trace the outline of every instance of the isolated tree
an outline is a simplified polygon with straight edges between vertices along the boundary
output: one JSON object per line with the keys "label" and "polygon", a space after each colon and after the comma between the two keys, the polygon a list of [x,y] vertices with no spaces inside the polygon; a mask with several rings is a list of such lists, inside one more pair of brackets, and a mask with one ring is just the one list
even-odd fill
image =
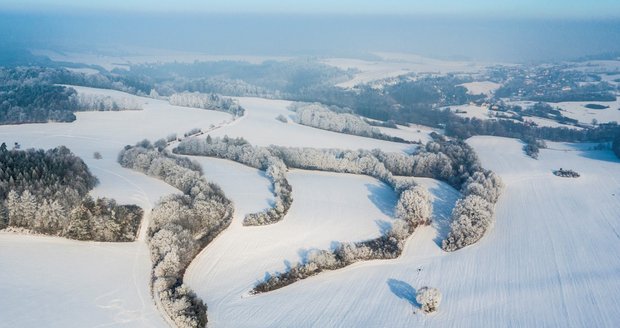
{"label": "isolated tree", "polygon": [[416,296],[416,301],[420,304],[422,311],[426,313],[430,313],[435,312],[438,308],[441,302],[442,296],[438,289],[430,287],[422,287],[417,291]]}

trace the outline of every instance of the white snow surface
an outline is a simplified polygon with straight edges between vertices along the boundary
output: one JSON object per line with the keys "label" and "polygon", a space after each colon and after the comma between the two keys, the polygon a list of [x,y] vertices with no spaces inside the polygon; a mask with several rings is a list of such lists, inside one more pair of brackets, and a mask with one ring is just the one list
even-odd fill
{"label": "white snow surface", "polygon": [[464,72],[477,72],[485,65],[466,61],[455,61],[435,59],[412,54],[394,53],[374,53],[379,58],[375,60],[369,60],[346,58],[328,58],[323,60],[323,63],[345,70],[350,69],[354,69],[358,71],[351,80],[336,84],[343,88],[351,88],[357,85],[385,79],[393,78],[412,73],[425,73],[440,74]]}
{"label": "white snow surface", "polygon": [[467,89],[469,94],[476,95],[483,94],[487,96],[492,95],[494,91],[501,87],[501,84],[489,81],[478,81],[474,82],[464,83],[460,85]]}
{"label": "white snow surface", "polygon": [[167,327],[155,306],[149,293],[150,261],[147,246],[142,243],[107,243],[74,241],[53,237],[0,233],[0,327],[153,327]]}
{"label": "white snow surface", "polygon": [[[137,204],[148,211],[160,197],[178,191],[165,183],[128,169],[122,168],[117,162],[117,155],[125,145],[133,144],[146,138],[153,141],[174,132],[180,135],[192,128],[221,124],[232,119],[228,113],[174,106],[165,101],[135,96],[118,91],[80,87],[72,87],[81,93],[106,95],[116,98],[134,98],[143,104],[143,110],[135,111],[100,112],[78,112],[76,121],[69,123],[58,123],[11,125],[0,126],[0,139],[10,146],[19,141],[22,149],[33,148],[49,149],[63,144],[85,161],[94,175],[99,179],[100,183],[92,192],[93,196],[102,196],[114,198],[121,204]],[[95,160],[92,154],[97,151],[101,153],[103,159]]]}
{"label": "white snow surface", "polygon": [[[617,97],[615,101],[605,102],[594,101],[592,102],[569,102],[547,103],[554,108],[559,107],[562,111],[562,115],[571,118],[578,120],[581,123],[590,124],[594,118],[600,123],[606,123],[614,121],[620,123],[620,98]],[[526,107],[532,106],[535,102],[527,101],[515,101],[509,103]],[[589,109],[584,106],[588,104],[596,104],[604,106],[609,106],[609,108],[603,109]]]}
{"label": "white snow surface", "polygon": [[[254,145],[263,146],[276,145],[294,147],[332,148],[351,149],[373,149],[378,148],[390,152],[412,151],[416,145],[404,144],[328,131],[294,123],[292,118],[295,114],[286,108],[292,103],[288,101],[248,97],[238,97],[239,102],[242,107],[246,108],[246,114],[242,117],[229,124],[215,130],[210,135],[217,136],[243,137]],[[281,114],[288,118],[289,123],[283,123],[275,118]]]}
{"label": "white snow surface", "polygon": [[[251,296],[246,292],[268,272],[283,270],[287,261],[294,262],[303,257],[302,249],[329,247],[329,240],[358,240],[360,232],[372,233],[369,214],[357,216],[348,230],[338,227],[341,220],[352,220],[346,212],[326,224],[327,213],[319,216],[326,208],[340,209],[343,198],[352,193],[352,208],[364,207],[365,213],[372,209],[372,204],[361,204],[363,188],[345,184],[346,176],[295,171],[289,176],[294,189],[295,204],[283,221],[272,226],[248,228],[235,224],[198,256],[186,275],[187,281],[208,304],[213,327],[401,327],[418,326],[441,327],[549,327],[617,327],[620,323],[620,257],[617,250],[620,242],[620,161],[609,151],[588,151],[588,146],[548,142],[550,149],[542,149],[538,161],[523,155],[521,141],[492,137],[476,137],[468,140],[479,154],[484,166],[499,173],[507,186],[496,208],[497,222],[484,238],[474,245],[452,253],[443,252],[438,245],[448,230],[448,216],[458,194],[454,189],[432,179],[416,179],[434,194],[435,220],[432,226],[419,228],[410,239],[402,256],[398,259],[358,263],[343,269],[324,273],[272,292]],[[444,297],[438,312],[432,315],[422,315],[415,300],[415,291],[424,286],[438,287]],[[577,170],[582,176],[576,179],[555,177],[551,170],[561,168]],[[317,203],[320,199],[325,203],[308,207],[300,220],[297,208]],[[382,203],[393,205],[394,198],[385,193]],[[352,176],[353,180],[367,178]]]}

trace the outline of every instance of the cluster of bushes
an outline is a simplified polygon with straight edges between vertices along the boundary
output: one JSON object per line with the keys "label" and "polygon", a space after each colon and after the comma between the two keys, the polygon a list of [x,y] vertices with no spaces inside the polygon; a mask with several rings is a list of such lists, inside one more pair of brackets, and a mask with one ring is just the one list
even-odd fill
{"label": "cluster of bushes", "polygon": [[404,139],[383,134],[380,130],[372,126],[357,115],[346,113],[340,113],[334,112],[317,103],[310,104],[306,103],[294,103],[288,108],[296,113],[296,122],[300,124],[309,126],[325,130],[342,133],[397,142],[407,142]]}
{"label": "cluster of bushes", "polygon": [[462,198],[457,201],[456,205],[451,214],[451,219],[450,232],[446,238],[442,243],[442,249],[446,251],[454,251],[475,243],[482,238],[492,225],[494,221],[494,206],[498,199],[503,188],[503,184],[499,176],[491,171],[481,169],[473,173],[465,182],[461,189]]}
{"label": "cluster of bushes", "polygon": [[292,203],[292,189],[286,177],[287,167],[281,159],[271,154],[266,148],[253,146],[242,138],[212,138],[208,135],[206,139],[191,138],[183,140],[174,150],[173,152],[188,155],[195,155],[215,157],[231,160],[252,167],[265,171],[273,186],[275,201],[272,207],[260,212],[247,214],[244,220],[243,225],[262,225],[271,224],[280,221],[287,213]]}
{"label": "cluster of bushes", "polygon": [[285,216],[293,202],[292,193],[292,188],[286,177],[287,167],[279,158],[271,157],[267,167],[266,174],[272,183],[275,197],[274,205],[272,207],[260,212],[247,214],[244,220],[243,225],[262,225],[271,224],[280,221]]}
{"label": "cluster of bushes", "polygon": [[229,113],[237,117],[243,116],[245,111],[237,102],[230,98],[225,98],[215,94],[209,94],[194,92],[183,92],[181,93],[174,93],[169,98],[169,103],[173,105],[205,109],[221,111]]}
{"label": "cluster of bushes", "polygon": [[420,186],[411,186],[401,193],[395,209],[396,219],[391,228],[387,233],[377,238],[360,242],[341,243],[333,250],[321,250],[310,252],[307,259],[304,263],[298,263],[292,266],[288,271],[272,275],[255,286],[252,292],[257,293],[267,292],[284,287],[302,279],[318,274],[323,271],[340,269],[356,262],[379,259],[392,259],[398,257],[402,252],[406,240],[419,225],[430,224],[432,209],[431,197],[427,190]]}
{"label": "cluster of bushes", "polygon": [[580,174],[573,170],[567,169],[569,170],[565,170],[561,168],[558,170],[553,171],[553,174],[560,177],[565,177],[576,178],[580,177]]}
{"label": "cluster of bushes", "polygon": [[124,98],[116,99],[110,96],[94,94],[77,93],[74,97],[77,104],[77,110],[84,111],[109,111],[132,110],[143,110],[142,104],[134,99],[126,97]]}
{"label": "cluster of bushes", "polygon": [[182,191],[183,195],[173,195],[163,198],[153,210],[149,227],[147,242],[151,251],[152,265],[152,292],[156,302],[170,320],[180,327],[204,327],[207,322],[206,306],[183,282],[183,275],[193,258],[230,224],[234,210],[231,201],[226,198],[220,187],[205,180],[198,165],[185,158],[170,155],[162,148],[156,148],[147,141],[143,141],[134,146],[128,146],[120,152],[119,161],[122,166],[133,169],[158,178]]}
{"label": "cluster of bushes", "polygon": [[544,140],[541,140],[530,137],[528,137],[523,140],[526,143],[523,147],[524,152],[529,156],[535,159],[539,158],[538,157],[539,152],[540,148],[546,148],[546,144]]}
{"label": "cluster of bushes", "polygon": [[20,227],[39,233],[81,240],[109,241],[122,242],[135,240],[143,214],[142,209],[134,205],[118,205],[114,200],[103,198],[94,200],[87,194],[96,185],[97,181],[80,158],[74,155],[65,147],[59,147],[47,151],[30,149],[26,150],[8,150],[4,142],[0,147],[0,227]]}

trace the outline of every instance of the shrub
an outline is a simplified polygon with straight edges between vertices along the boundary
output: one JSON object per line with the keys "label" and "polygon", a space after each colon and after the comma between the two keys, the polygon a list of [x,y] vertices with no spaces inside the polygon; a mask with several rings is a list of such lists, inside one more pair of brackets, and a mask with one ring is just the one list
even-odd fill
{"label": "shrub", "polygon": [[441,302],[442,296],[438,289],[430,287],[422,287],[417,291],[416,296],[416,301],[420,304],[422,311],[426,313],[430,313],[435,312],[438,308]]}

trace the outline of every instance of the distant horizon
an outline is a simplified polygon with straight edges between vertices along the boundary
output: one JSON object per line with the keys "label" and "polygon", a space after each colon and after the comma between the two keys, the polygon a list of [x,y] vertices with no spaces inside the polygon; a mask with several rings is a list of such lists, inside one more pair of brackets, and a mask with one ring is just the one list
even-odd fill
{"label": "distant horizon", "polygon": [[620,19],[562,19],[521,18],[503,19],[495,17],[479,18],[428,15],[392,14],[358,15],[333,13],[324,14],[229,13],[225,14],[191,13],[123,13],[91,11],[73,12],[4,12],[0,9],[0,46],[9,48],[64,50],[83,48],[93,50],[109,45],[164,49],[176,51],[197,52],[220,55],[360,57],[373,52],[393,52],[410,53],[435,58],[454,58],[478,61],[531,62],[570,60],[590,56],[620,52]]}

